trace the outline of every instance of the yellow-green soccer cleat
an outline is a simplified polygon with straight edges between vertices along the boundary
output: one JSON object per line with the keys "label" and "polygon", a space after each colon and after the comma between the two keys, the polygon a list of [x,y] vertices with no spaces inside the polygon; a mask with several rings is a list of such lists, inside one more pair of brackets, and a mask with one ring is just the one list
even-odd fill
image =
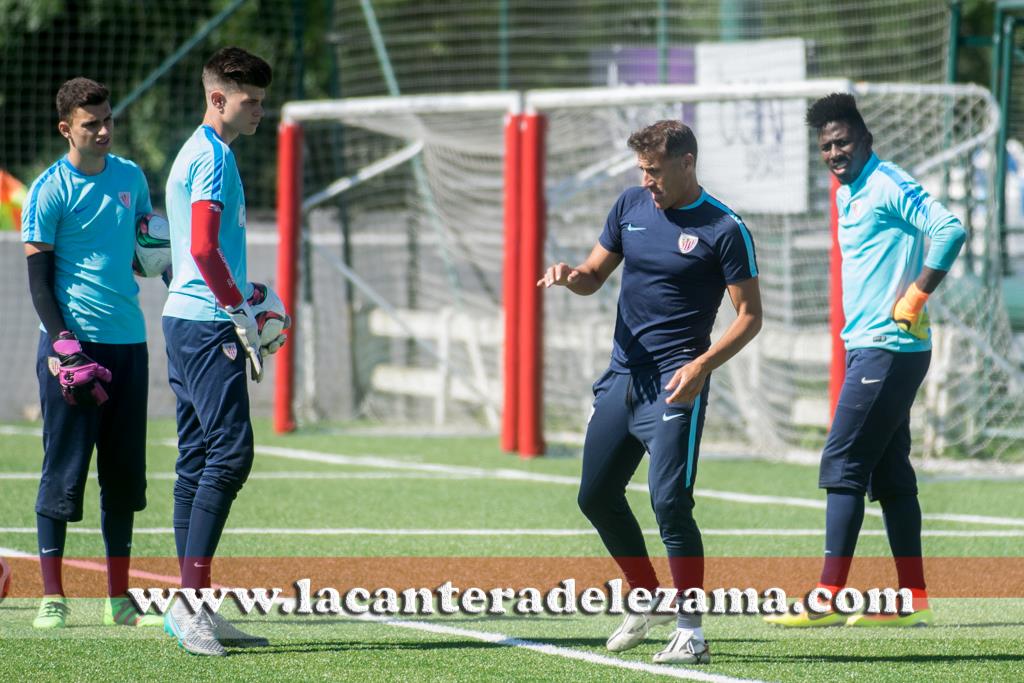
{"label": "yellow-green soccer cleat", "polygon": [[50,596],[44,596],[40,605],[37,615],[32,624],[35,629],[52,629],[65,627],[67,617],[71,610],[66,598],[60,595],[52,595]]}
{"label": "yellow-green soccer cleat", "polygon": [[136,627],[162,627],[164,623],[163,616],[152,614],[140,614],[133,602],[128,597],[108,597],[105,602],[103,621],[104,626],[113,626],[118,625]]}
{"label": "yellow-green soccer cleat", "polygon": [[796,614],[766,615],[763,620],[770,624],[790,628],[811,628],[841,626],[845,624],[847,619],[846,615],[831,611],[821,614],[817,614],[807,611]]}
{"label": "yellow-green soccer cleat", "polygon": [[934,615],[931,609],[922,609],[906,615],[880,615],[858,614],[850,616],[846,622],[846,626],[868,628],[891,628],[926,627],[934,621]]}

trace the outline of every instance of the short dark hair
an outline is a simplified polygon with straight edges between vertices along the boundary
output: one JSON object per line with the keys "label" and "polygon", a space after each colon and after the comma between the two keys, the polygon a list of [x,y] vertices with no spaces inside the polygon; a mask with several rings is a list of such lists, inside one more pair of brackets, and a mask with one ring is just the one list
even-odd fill
{"label": "short dark hair", "polygon": [[215,52],[205,64],[202,75],[202,80],[205,88],[233,86],[237,88],[246,85],[265,88],[272,82],[272,71],[270,65],[263,59],[241,48],[235,47],[226,47]]}
{"label": "short dark hair", "polygon": [[97,105],[109,101],[110,95],[109,90],[105,85],[85,77],[76,77],[65,82],[58,91],[56,97],[56,108],[60,120],[70,123],[75,109],[86,106]]}
{"label": "short dark hair", "polygon": [[847,93],[832,93],[817,100],[808,107],[805,119],[807,126],[819,132],[828,124],[834,122],[845,122],[855,131],[862,135],[869,131],[859,111],[854,96]]}
{"label": "short dark hair", "polygon": [[629,138],[627,143],[630,149],[639,155],[646,156],[654,154],[663,154],[669,157],[680,157],[690,152],[696,159],[698,151],[696,137],[690,128],[679,120],[661,120],[633,133]]}

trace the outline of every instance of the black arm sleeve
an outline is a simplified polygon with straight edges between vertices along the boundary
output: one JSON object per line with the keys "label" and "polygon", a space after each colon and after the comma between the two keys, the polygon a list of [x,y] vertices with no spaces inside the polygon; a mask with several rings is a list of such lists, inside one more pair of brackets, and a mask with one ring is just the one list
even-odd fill
{"label": "black arm sleeve", "polygon": [[53,251],[44,251],[27,256],[30,294],[36,311],[47,333],[53,341],[61,332],[67,329],[59,304],[54,294],[55,282],[55,255]]}

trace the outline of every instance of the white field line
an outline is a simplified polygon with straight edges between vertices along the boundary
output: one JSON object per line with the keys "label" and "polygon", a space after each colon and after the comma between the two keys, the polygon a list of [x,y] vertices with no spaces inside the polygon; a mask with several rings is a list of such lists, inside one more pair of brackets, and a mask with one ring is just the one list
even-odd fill
{"label": "white field line", "polygon": [[[343,536],[477,536],[572,537],[593,536],[596,532],[592,529],[516,528],[460,528],[438,529],[433,528],[413,529],[346,527],[307,528],[260,527],[228,527],[221,532],[226,535]],[[766,529],[758,528],[740,529],[701,529],[703,536],[744,537],[824,537],[824,529]],[[1017,538],[1024,537],[1024,530],[929,530],[922,530],[922,536],[939,537],[956,537]],[[142,527],[132,530],[135,535],[172,535],[174,530],[169,527]],[[36,527],[0,527],[0,534],[36,534]],[[67,533],[85,535],[101,535],[100,528],[68,526]],[[884,530],[861,530],[859,536],[878,537],[887,536]],[[643,534],[657,537],[660,533],[658,529],[644,529]]]}
{"label": "white field line", "polygon": [[[745,681],[760,683],[757,679],[745,679],[669,666],[657,665],[619,659],[594,653],[516,638],[500,633],[478,631],[422,622],[365,617],[366,620],[393,627],[458,637],[469,638],[498,646],[524,649],[544,654],[603,666],[637,671],[679,679],[701,681],[712,683],[735,683]],[[134,570],[129,573],[134,577],[178,586],[178,577]],[[101,572],[106,570],[105,566],[98,563],[75,560],[65,560],[65,565]],[[37,559],[34,555],[13,549],[0,547],[0,556]]]}
{"label": "white field line", "polygon": [[[356,456],[326,453],[308,450],[269,446],[257,446],[254,451],[264,455],[300,461],[375,468],[379,470],[418,472],[440,478],[481,478],[524,481],[578,486],[579,478],[563,475],[553,475],[502,468],[487,468],[412,462],[379,456]],[[756,505],[773,505],[822,510],[826,507],[824,500],[781,496],[762,495],[698,488],[693,495],[698,497]],[[1024,528],[1024,518],[950,513],[925,513],[921,516],[926,520]],[[38,430],[0,425],[0,434],[20,433],[38,435]],[[641,483],[628,484],[627,490],[648,493],[648,485]],[[881,510],[869,506],[865,511],[866,515],[882,518]],[[387,478],[381,475],[365,473],[361,476],[349,478]],[[159,441],[163,445],[176,446],[176,440]]]}
{"label": "white field line", "polygon": [[39,428],[25,427],[10,425],[0,425],[0,435],[13,436],[28,436],[41,437],[43,431]]}
{"label": "white field line", "polygon": [[[929,481],[989,480],[1024,479],[1024,463],[1001,463],[940,459],[914,460],[914,465],[922,474],[935,472],[935,476],[920,478]],[[434,431],[417,428],[402,430],[391,427],[346,430],[345,434],[371,436],[417,436],[434,438],[496,436],[492,431],[441,430]],[[702,458],[721,461],[731,460],[764,461],[762,457],[742,453],[744,445],[740,443],[730,444],[717,444],[718,451],[702,454]],[[794,464],[816,468],[820,461],[820,454],[810,451],[795,450],[771,457],[772,462]],[[40,437],[42,433],[40,428],[0,424],[0,435]],[[552,442],[568,443],[583,447],[582,433],[557,432],[550,435]],[[169,439],[152,441],[149,443],[176,448],[178,442]]]}
{"label": "white field line", "polygon": [[[348,472],[328,471],[277,471],[273,472],[254,472],[249,475],[248,480],[376,480],[410,479],[431,480],[441,479],[447,481],[472,480],[480,479],[480,477],[408,472],[380,471]],[[8,480],[15,481],[25,480],[37,482],[40,478],[40,472],[0,472],[0,481]],[[173,472],[151,472],[146,475],[148,480],[175,480],[178,476]],[[94,471],[89,474],[89,479],[96,479],[98,474]]]}
{"label": "white field line", "polygon": [[[301,449],[267,446],[256,446],[256,452],[265,455],[294,460],[407,471],[415,471],[475,477],[548,483],[578,487],[579,479],[573,476],[555,475],[500,468],[485,468],[412,462],[378,456],[360,456],[333,454]],[[761,495],[697,488],[693,495],[699,497],[757,505],[773,505],[825,510],[825,500],[780,496]],[[1024,518],[1004,517],[942,513],[924,513],[923,520],[944,521],[1018,527],[1024,528]],[[648,493],[648,485],[641,483],[631,483],[626,489]],[[864,514],[882,518],[881,510],[869,507]]]}
{"label": "white field line", "polygon": [[[130,568],[129,575],[136,578],[149,580],[177,586],[180,578]],[[65,558],[62,564],[72,567],[105,573],[107,569],[105,563]],[[15,558],[24,558],[38,561],[38,555],[0,546],[0,557]]]}
{"label": "white field line", "polygon": [[756,679],[744,679],[718,674],[712,674],[676,666],[658,665],[619,659],[599,654],[516,638],[501,633],[471,630],[426,622],[372,619],[389,626],[427,632],[444,635],[468,638],[500,646],[524,649],[544,654],[595,664],[687,680],[702,681],[710,683],[733,683],[739,681],[756,681]]}

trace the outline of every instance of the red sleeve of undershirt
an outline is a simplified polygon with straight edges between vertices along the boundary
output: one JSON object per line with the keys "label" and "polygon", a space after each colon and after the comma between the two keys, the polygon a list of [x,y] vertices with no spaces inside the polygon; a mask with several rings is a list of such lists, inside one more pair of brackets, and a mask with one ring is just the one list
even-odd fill
{"label": "red sleeve of undershirt", "polygon": [[219,233],[222,204],[214,201],[203,200],[192,203],[191,213],[191,254],[201,274],[221,306],[236,306],[242,303],[243,295],[235,283],[225,257],[219,246]]}

